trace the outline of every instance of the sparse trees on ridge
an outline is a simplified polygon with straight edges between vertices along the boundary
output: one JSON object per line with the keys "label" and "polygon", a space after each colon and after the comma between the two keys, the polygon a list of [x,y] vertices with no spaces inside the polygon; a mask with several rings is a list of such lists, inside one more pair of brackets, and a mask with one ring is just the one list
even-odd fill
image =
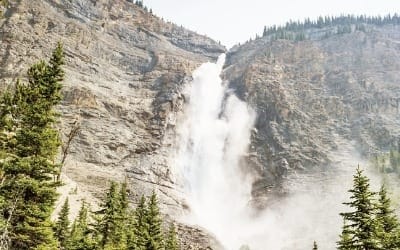
{"label": "sparse trees on ridge", "polygon": [[262,34],[262,37],[268,37],[272,40],[282,39],[300,41],[310,39],[305,31],[311,29],[334,28],[334,30],[327,30],[325,35],[320,38],[326,38],[334,34],[341,34],[350,33],[354,31],[358,31],[367,32],[367,25],[375,25],[379,26],[388,24],[399,25],[400,23],[400,17],[397,13],[393,15],[389,14],[383,17],[379,16],[371,16],[361,15],[357,16],[353,15],[343,15],[335,17],[327,16],[323,17],[321,16],[314,20],[307,18],[302,21],[293,21],[291,20],[284,25],[280,26],[275,25],[268,27],[264,26]]}

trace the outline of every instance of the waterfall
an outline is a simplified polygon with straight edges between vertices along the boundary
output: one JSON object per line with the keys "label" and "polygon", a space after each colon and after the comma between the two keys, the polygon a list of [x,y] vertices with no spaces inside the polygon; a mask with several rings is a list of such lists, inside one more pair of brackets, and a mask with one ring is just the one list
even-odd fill
{"label": "waterfall", "polygon": [[180,142],[176,165],[183,175],[185,191],[190,213],[184,221],[189,224],[199,225],[215,235],[227,250],[249,249],[241,246],[247,245],[251,250],[263,250],[267,249],[280,250],[311,250],[313,241],[317,241],[320,248],[330,250],[336,249],[336,242],[343,222],[339,215],[345,208],[342,203],[349,199],[347,191],[351,186],[353,167],[364,160],[356,154],[356,148],[353,143],[344,141],[339,150],[331,153],[337,160],[330,170],[309,175],[292,173],[281,186],[287,194],[278,200],[269,199],[268,207],[262,211],[254,212],[249,204],[251,198],[251,185],[254,180],[244,171],[246,167],[241,160],[247,154],[251,132],[255,118],[255,112],[236,96],[220,78],[225,58],[223,54],[216,63],[205,63],[193,72],[193,82],[188,86],[186,95],[187,105],[179,130]]}
{"label": "waterfall", "polygon": [[240,164],[242,157],[246,154],[250,139],[250,135],[254,120],[255,114],[245,103],[238,99],[222,80],[220,76],[225,59],[225,55],[221,55],[216,63],[205,63],[193,72],[193,80],[188,90],[189,99],[183,123],[180,129],[181,140],[177,163],[183,173],[186,182],[185,189],[187,193],[187,200],[190,206],[191,212],[189,219],[191,223],[199,225],[209,230],[224,244],[227,249],[238,249],[242,243],[240,237],[242,229],[239,220],[247,215],[248,203],[251,198],[251,180],[247,179],[246,174],[242,172]]}
{"label": "waterfall", "polygon": [[223,54],[216,63],[205,63],[193,72],[193,82],[188,86],[186,96],[187,104],[182,121],[178,130],[180,137],[179,151],[176,157],[176,165],[183,175],[185,191],[190,213],[184,221],[189,224],[199,225],[215,235],[227,250],[249,249],[241,246],[247,245],[252,250],[272,249],[277,250],[310,250],[315,239],[321,248],[329,250],[334,249],[342,223],[339,213],[344,209],[342,202],[348,199],[346,191],[351,187],[351,171],[346,171],[345,166],[352,166],[360,161],[352,149],[353,145],[342,146],[343,156],[338,152],[333,153],[343,163],[337,164],[338,171],[308,177],[304,175],[289,175],[284,187],[288,194],[277,202],[271,202],[265,210],[254,212],[250,207],[252,178],[243,170],[247,168],[241,161],[247,153],[251,132],[255,118],[255,112],[242,101],[237,98],[220,77],[225,58]]}

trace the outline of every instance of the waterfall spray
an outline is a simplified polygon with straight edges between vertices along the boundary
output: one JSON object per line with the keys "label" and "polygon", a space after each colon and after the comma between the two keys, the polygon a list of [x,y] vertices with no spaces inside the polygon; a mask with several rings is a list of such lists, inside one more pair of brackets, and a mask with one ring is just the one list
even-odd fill
{"label": "waterfall spray", "polygon": [[217,63],[206,63],[199,67],[193,74],[193,80],[189,95],[189,103],[185,120],[181,129],[182,137],[181,150],[179,156],[179,164],[184,173],[189,204],[192,212],[189,219],[194,223],[201,225],[212,232],[220,239],[224,239],[224,243],[229,249],[238,245],[240,238],[235,228],[238,224],[237,220],[242,217],[244,212],[251,197],[251,181],[246,180],[246,175],[240,171],[240,160],[246,152],[249,143],[250,133],[254,119],[254,112],[250,109],[231,92],[219,77],[224,63],[225,55],[221,55]]}
{"label": "waterfall spray", "polygon": [[335,249],[335,244],[342,222],[339,213],[344,209],[341,203],[347,199],[346,191],[351,185],[352,166],[360,162],[352,145],[341,145],[342,152],[333,152],[340,163],[336,166],[339,171],[306,177],[302,175],[288,176],[287,189],[288,195],[273,203],[255,216],[249,204],[251,198],[251,185],[253,181],[242,169],[241,160],[247,153],[251,131],[255,118],[255,112],[235,96],[223,82],[220,77],[225,58],[223,54],[216,63],[205,63],[193,72],[193,81],[188,87],[188,104],[179,131],[181,140],[176,165],[181,171],[186,182],[185,189],[190,212],[184,222],[202,226],[215,235],[227,250],[247,249],[240,246],[247,245],[252,250],[301,250],[311,249],[314,239],[324,249],[330,250]]}

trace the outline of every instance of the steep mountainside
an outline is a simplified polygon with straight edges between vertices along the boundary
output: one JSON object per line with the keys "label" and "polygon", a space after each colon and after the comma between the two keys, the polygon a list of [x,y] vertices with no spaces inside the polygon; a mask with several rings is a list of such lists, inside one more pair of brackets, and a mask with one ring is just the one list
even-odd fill
{"label": "steep mountainside", "polygon": [[[182,181],[174,167],[172,159],[179,142],[176,130],[179,116],[187,102],[182,90],[192,80],[192,71],[205,61],[214,61],[227,50],[218,43],[206,37],[164,21],[127,0],[34,0],[8,0],[8,7],[0,6],[0,89],[10,86],[18,78],[23,78],[30,64],[50,53],[58,41],[63,42],[66,55],[66,75],[63,104],[59,108],[61,115],[60,127],[64,141],[68,141],[68,135],[72,129],[79,128],[77,135],[72,140],[63,170],[64,185],[61,189],[61,201],[69,194],[73,216],[82,198],[94,203],[102,195],[110,180],[127,181],[130,189],[130,199],[134,205],[140,195],[156,190],[162,204],[162,211],[173,218],[189,209],[182,194]],[[362,26],[351,25],[342,30],[335,26],[309,28],[295,39],[282,39],[286,34],[269,34],[231,49],[227,54],[223,77],[234,91],[254,109],[257,115],[245,166],[258,177],[253,185],[253,193],[257,206],[267,206],[266,200],[274,194],[280,196],[286,191],[283,184],[293,174],[309,173],[311,177],[325,169],[334,169],[338,161],[358,152],[366,158],[399,146],[400,136],[399,104],[400,100],[400,25],[386,24],[379,25],[367,24]],[[184,249],[219,249],[218,244],[201,229],[179,225]]]}
{"label": "steep mountainside", "polygon": [[[249,162],[259,175],[259,181],[254,184],[254,195],[264,196],[271,187],[278,187],[283,177],[290,173],[318,166],[323,168],[335,165],[336,152],[342,151],[341,145],[348,145],[367,158],[381,151],[385,151],[398,146],[400,135],[399,105],[400,97],[400,26],[388,24],[380,26],[369,25],[365,31],[356,30],[354,26],[351,33],[335,34],[335,27],[322,29],[311,29],[307,31],[311,39],[301,41],[275,40],[268,36],[263,37],[234,48],[229,52],[225,72],[225,77],[240,96],[256,110],[257,116],[249,158]],[[319,33],[328,32],[329,36],[324,36]]]}
{"label": "steep mountainside", "polygon": [[[106,0],[94,1],[44,0],[36,1],[12,0],[0,20],[0,86],[4,87],[14,82],[17,77],[24,77],[27,69],[31,63],[51,52],[58,40],[63,43],[66,55],[66,76],[60,126],[66,140],[71,129],[79,125],[79,132],[72,142],[63,172],[66,185],[62,188],[65,195],[69,193],[72,207],[78,207],[81,198],[92,200],[102,195],[109,180],[128,180],[133,203],[137,200],[137,195],[148,194],[155,188],[164,206],[164,211],[171,214],[182,213],[183,204],[169,160],[169,152],[174,133],[176,113],[180,111],[183,101],[180,91],[184,84],[190,80],[192,70],[202,63],[210,60],[214,61],[218,55],[224,52],[225,48],[210,39],[170,23],[165,22],[127,0],[110,1]],[[194,237],[204,238],[204,234],[196,229],[188,229]],[[196,239],[191,239],[191,245],[196,245]]]}

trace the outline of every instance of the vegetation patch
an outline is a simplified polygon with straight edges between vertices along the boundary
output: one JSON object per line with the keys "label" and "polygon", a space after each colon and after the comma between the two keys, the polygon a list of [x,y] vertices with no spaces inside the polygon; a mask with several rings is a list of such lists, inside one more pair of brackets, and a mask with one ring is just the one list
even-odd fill
{"label": "vegetation patch", "polygon": [[7,7],[9,3],[8,4],[8,0],[0,0],[0,18],[2,17],[4,12],[5,12],[5,10]]}

